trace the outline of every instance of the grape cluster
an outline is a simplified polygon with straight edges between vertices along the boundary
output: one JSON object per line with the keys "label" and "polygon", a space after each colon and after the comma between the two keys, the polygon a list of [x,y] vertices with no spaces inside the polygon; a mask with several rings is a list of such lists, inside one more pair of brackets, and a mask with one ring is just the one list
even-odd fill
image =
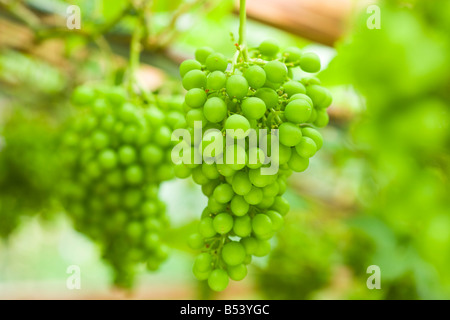
{"label": "grape cluster", "polygon": [[[175,165],[175,174],[180,178],[186,178],[191,175],[195,183],[201,185],[203,193],[208,197],[208,202],[198,226],[198,232],[189,237],[189,244],[193,249],[202,250],[194,262],[193,273],[200,280],[207,280],[211,290],[222,291],[227,287],[230,278],[237,281],[242,280],[247,275],[247,267],[253,256],[262,257],[269,253],[271,246],[269,241],[283,225],[283,217],[289,212],[289,204],[283,196],[286,190],[286,181],[292,172],[304,172],[309,165],[309,160],[322,147],[323,139],[315,127],[325,127],[329,121],[327,110],[332,101],[331,93],[320,85],[320,81],[314,77],[297,78],[300,72],[315,73],[321,70],[320,60],[316,54],[291,47],[281,53],[278,45],[274,41],[268,40],[250,51],[250,57],[246,58],[242,47],[237,44],[237,55],[230,61],[222,54],[206,47],[198,49],[195,54],[195,60],[185,60],[180,67],[183,87],[187,90],[184,106],[187,125],[192,133],[196,121],[201,121],[203,133],[201,141],[191,140],[191,159],[197,153],[201,156],[211,142],[229,138],[225,131],[229,129],[238,130],[232,137],[236,143],[233,147],[224,145],[223,149],[207,155],[203,164],[183,163]],[[261,128],[269,130],[266,134],[268,149],[249,147],[250,132],[261,132]],[[268,158],[280,168],[275,174],[266,175],[261,172],[262,168],[270,166]],[[273,141],[278,142],[279,152],[272,152]],[[231,148],[235,151],[231,162],[226,155]],[[239,140],[245,140],[244,148],[239,144]],[[258,161],[248,161],[252,157]]]}
{"label": "grape cluster", "polygon": [[70,128],[63,136],[63,149],[62,156],[65,167],[66,177],[63,192],[64,202],[77,230],[87,235],[101,245],[104,258],[113,266],[115,273],[115,284],[121,287],[130,287],[133,283],[136,264],[145,262],[149,270],[156,270],[168,255],[168,249],[161,240],[161,230],[167,226],[168,222],[165,212],[165,204],[158,199],[159,184],[174,177],[173,168],[170,158],[170,151],[172,146],[171,135],[174,128],[185,126],[184,116],[181,112],[181,102],[168,101],[155,105],[147,106],[141,101],[131,101],[121,87],[109,87],[95,88],[87,86],[81,86],[76,89],[73,95],[73,102],[80,107]]}

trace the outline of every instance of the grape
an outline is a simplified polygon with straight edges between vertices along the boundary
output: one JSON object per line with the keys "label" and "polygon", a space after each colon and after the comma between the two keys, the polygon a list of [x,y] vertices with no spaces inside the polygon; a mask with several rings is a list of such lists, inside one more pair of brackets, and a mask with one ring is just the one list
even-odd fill
{"label": "grape", "polygon": [[270,219],[272,223],[273,228],[275,231],[279,230],[282,226],[284,221],[283,218],[284,217],[277,212],[273,210],[271,210],[266,213],[266,214]]}
{"label": "grape", "polygon": [[302,136],[302,132],[300,128],[296,125],[292,123],[286,122],[281,125],[280,125],[279,129],[280,143],[288,147],[292,147],[297,145],[301,140]]}
{"label": "grape", "polygon": [[317,127],[324,127],[328,125],[329,121],[329,116],[326,110],[318,110],[317,113],[317,117],[314,123]]}
{"label": "grape", "polygon": [[266,81],[266,74],[263,68],[255,65],[250,67],[244,72],[244,76],[248,82],[248,83],[252,88],[257,89],[261,88],[265,83]]}
{"label": "grape", "polygon": [[116,167],[117,163],[117,158],[116,153],[112,150],[109,149],[104,151],[99,155],[99,161],[101,166],[105,169],[112,169]]}
{"label": "grape", "polygon": [[206,81],[207,79],[205,74],[200,70],[195,69],[186,73],[183,78],[182,82],[183,86],[186,90],[190,90],[196,88],[205,88],[206,86]]}
{"label": "grape", "polygon": [[220,203],[227,203],[231,201],[234,195],[234,192],[230,184],[225,183],[217,186],[213,194],[214,198]]}
{"label": "grape", "polygon": [[293,95],[298,94],[302,94],[306,93],[306,89],[303,84],[297,81],[292,81],[292,80],[285,83],[284,82],[283,88],[285,92],[288,96],[290,99]]}
{"label": "grape", "polygon": [[240,243],[235,241],[231,241],[224,245],[222,249],[222,257],[225,263],[230,266],[235,266],[240,264],[244,262],[246,254],[246,252],[244,246]]}
{"label": "grape", "polygon": [[235,195],[232,200],[231,203],[231,210],[234,215],[239,216],[243,216],[247,214],[250,206],[247,201],[245,201],[244,197],[243,197],[239,195]]}
{"label": "grape", "polygon": [[303,123],[308,121],[308,120],[311,116],[312,111],[312,107],[309,103],[308,101],[301,99],[296,99],[295,101],[289,102],[285,109],[285,116],[288,121],[298,124]]}
{"label": "grape", "polygon": [[211,72],[207,78],[207,89],[212,90],[219,90],[225,87],[227,80],[226,76],[223,72],[219,71],[213,71],[215,72]]}
{"label": "grape", "polygon": [[203,127],[206,125],[207,121],[206,117],[205,117],[202,109],[192,109],[186,114],[186,118],[187,124],[189,127],[194,128],[195,122],[199,122],[201,123],[201,127]]}
{"label": "grape", "polygon": [[217,269],[212,271],[208,278],[208,284],[211,289],[219,292],[225,290],[228,285],[229,281],[228,275],[226,271],[222,269]]}
{"label": "grape", "polygon": [[303,137],[299,144],[295,146],[296,151],[301,157],[306,158],[311,158],[317,151],[317,147],[313,139],[307,137]]}
{"label": "grape", "polygon": [[248,135],[248,131],[251,127],[249,121],[244,117],[242,115],[234,114],[226,119],[224,127],[225,130],[231,130],[235,131],[238,130],[242,130],[242,132],[237,131],[233,133],[232,136],[233,137],[239,140],[244,138]]}
{"label": "grape", "polygon": [[227,268],[228,274],[231,279],[235,281],[240,281],[244,279],[246,277],[247,273],[247,268],[244,263],[236,266],[230,266]]}
{"label": "grape", "polygon": [[224,55],[220,53],[211,53],[207,58],[205,62],[207,69],[212,72],[215,71],[219,71],[223,72],[227,69],[228,63],[228,62]]}
{"label": "grape", "polygon": [[264,236],[271,233],[273,228],[273,224],[271,220],[267,215],[263,214],[256,214],[252,221],[252,229],[256,236],[261,237],[259,236]]}
{"label": "grape", "polygon": [[306,127],[304,128],[302,128],[302,134],[304,137],[308,137],[312,139],[315,143],[317,148],[317,150],[320,150],[322,148],[323,144],[323,139],[321,134],[316,130],[312,128]]}
{"label": "grape", "polygon": [[216,123],[220,122],[226,118],[227,114],[227,106],[225,102],[221,99],[217,97],[212,97],[206,101],[203,112],[205,117],[209,122]]}
{"label": "grape", "polygon": [[203,237],[208,238],[209,238],[215,235],[217,233],[216,232],[213,226],[213,219],[209,217],[206,217],[201,220],[198,227],[198,231]]}
{"label": "grape", "polygon": [[320,58],[314,53],[310,52],[306,53],[303,53],[299,61],[300,62],[300,66],[303,71],[310,73],[316,73],[320,71],[321,66],[320,62]]}
{"label": "grape", "polygon": [[204,243],[203,238],[199,233],[195,233],[191,235],[190,235],[188,239],[188,243],[189,247],[195,250],[195,249],[199,249],[203,247]]}
{"label": "grape", "polygon": [[205,272],[211,269],[211,267],[213,260],[211,254],[207,253],[202,253],[196,257],[194,264],[194,268],[199,271],[201,272]]}
{"label": "grape", "polygon": [[264,101],[265,104],[268,109],[271,109],[276,107],[278,103],[278,94],[273,90],[269,88],[261,88],[256,91],[255,96],[259,98]]}
{"label": "grape", "polygon": [[268,80],[274,83],[280,83],[284,81],[287,76],[287,69],[285,65],[279,61],[270,61],[265,65],[264,70],[266,72],[267,80]]}
{"label": "grape", "polygon": [[180,68],[179,67],[181,77],[184,77],[189,71],[196,70],[201,70],[201,65],[198,61],[192,60],[186,60],[181,63]]}
{"label": "grape", "polygon": [[319,85],[311,85],[307,86],[306,91],[307,95],[311,98],[315,107],[321,109],[325,109],[329,107],[331,105],[332,101],[332,97],[330,91],[325,88]]}
{"label": "grape", "polygon": [[196,60],[202,64],[205,64],[207,58],[210,55],[215,52],[214,51],[212,48],[208,47],[201,47],[203,48],[198,48],[195,53],[195,56]]}
{"label": "grape", "polygon": [[240,100],[246,96],[248,92],[249,88],[249,85],[245,77],[244,77],[240,75],[234,75],[230,77],[229,77],[226,83],[226,89],[229,96],[236,99]]}
{"label": "grape", "polygon": [[186,93],[185,101],[188,106],[192,108],[198,108],[202,107],[205,103],[207,99],[207,96],[204,90],[198,88],[194,88],[194,89],[189,90],[187,94]]}
{"label": "grape", "polygon": [[[194,121],[202,120],[203,135],[200,141],[190,141],[192,150],[202,155],[206,163],[200,164],[183,163],[175,166],[174,171],[177,176],[185,177],[191,174],[195,183],[201,185],[203,194],[208,197],[208,204],[202,214],[197,234],[188,240],[190,247],[200,248],[214,257],[210,270],[205,271],[193,268],[194,275],[199,279],[207,279],[211,290],[225,290],[229,278],[238,281],[243,279],[247,272],[246,264],[251,264],[252,256],[263,257],[271,251],[269,241],[283,225],[284,217],[289,210],[289,204],[282,196],[286,191],[287,185],[286,180],[292,173],[306,170],[309,165],[309,160],[323,144],[321,134],[306,125],[324,126],[329,122],[326,109],[331,103],[331,95],[316,78],[293,79],[295,68],[302,67],[306,71],[320,69],[320,61],[316,61],[313,55],[292,47],[279,54],[280,49],[274,41],[266,40],[255,50],[247,51],[252,59],[247,60],[241,52],[234,57],[232,67],[227,70],[228,62],[224,56],[207,48],[200,48],[196,53],[196,59],[204,65],[199,69],[188,70],[185,74],[182,85],[188,90],[183,107],[189,132],[193,132]],[[271,163],[280,166],[273,172],[267,171]],[[108,148],[107,144],[100,138],[97,146]],[[93,166],[92,173],[97,176],[97,169]],[[258,142],[257,147],[249,142]],[[273,129],[278,129],[278,134],[274,133]]]}
{"label": "grape", "polygon": [[256,205],[260,203],[263,199],[263,191],[259,188],[255,187],[251,187],[253,188],[244,196],[245,201],[251,205]]}
{"label": "grape", "polygon": [[285,50],[283,55],[286,57],[286,62],[295,62],[293,63],[299,62],[302,55],[302,51],[298,48],[294,47],[290,47]]}
{"label": "grape", "polygon": [[143,148],[141,152],[141,161],[146,164],[151,164],[155,165],[161,163],[163,159],[164,155],[164,154],[163,150],[159,147],[155,145],[151,144],[153,145],[148,145]]}
{"label": "grape", "polygon": [[225,234],[229,232],[233,227],[233,219],[231,215],[227,213],[221,213],[214,217],[213,222],[213,226],[215,231],[220,234]]}
{"label": "grape", "polygon": [[236,235],[240,237],[246,237],[250,235],[252,231],[252,226],[250,217],[247,215],[243,215],[245,216],[237,217],[234,221],[233,230]]}
{"label": "grape", "polygon": [[251,97],[246,99],[242,102],[242,110],[245,116],[249,119],[259,119],[265,114],[266,110],[266,106],[263,100],[260,99],[255,97]]}
{"label": "grape", "polygon": [[232,183],[232,187],[235,193],[242,196],[246,195],[247,193],[251,191],[252,185],[252,184],[247,173],[243,172],[239,172],[234,175]]}
{"label": "grape", "polygon": [[260,44],[259,49],[259,50],[261,54],[266,56],[271,57],[275,56],[279,51],[279,47],[276,41],[272,39],[267,39]]}

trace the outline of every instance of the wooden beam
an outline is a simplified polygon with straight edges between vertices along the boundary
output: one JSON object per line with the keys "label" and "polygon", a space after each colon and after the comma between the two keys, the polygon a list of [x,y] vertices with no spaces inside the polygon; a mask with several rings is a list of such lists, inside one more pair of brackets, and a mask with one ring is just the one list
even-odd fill
{"label": "wooden beam", "polygon": [[[331,46],[337,41],[344,32],[345,24],[353,9],[353,1],[349,0],[247,0],[247,14],[250,19],[281,29],[310,40],[316,42]],[[239,11],[239,0],[236,0],[236,11]]]}

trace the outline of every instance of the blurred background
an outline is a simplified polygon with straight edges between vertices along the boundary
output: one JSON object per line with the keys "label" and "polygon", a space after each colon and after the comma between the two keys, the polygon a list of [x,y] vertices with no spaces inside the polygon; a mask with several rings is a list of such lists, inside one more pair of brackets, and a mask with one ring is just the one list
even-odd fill
{"label": "blurred background", "polygon": [[[255,259],[245,280],[232,283],[228,289],[210,298],[221,299],[450,299],[450,2],[446,0],[424,1],[417,0],[365,1],[337,0],[247,0],[249,46],[257,46],[265,38],[276,38],[282,49],[294,45],[319,53],[324,69],[318,76],[333,93],[334,101],[329,110],[331,124],[322,131],[325,142],[323,150],[313,159],[309,171],[291,176],[287,195],[292,207],[284,227],[275,240],[269,257]],[[173,180],[162,185],[160,197],[167,203],[171,226],[166,235],[171,249],[170,259],[155,273],[142,272],[132,293],[111,287],[111,269],[101,259],[98,247],[85,236],[75,231],[54,194],[58,188],[57,133],[70,115],[70,94],[77,85],[90,82],[120,83],[126,66],[130,40],[136,18],[128,0],[0,0],[0,299],[195,299],[204,297],[204,288],[191,274],[194,253],[184,245],[206,203],[206,198],[192,181]],[[145,43],[138,75],[147,89],[162,94],[182,94],[178,70],[179,62],[193,57],[196,47],[209,46],[231,57],[238,31],[238,2],[229,0],[153,0],[147,16],[150,31]],[[67,8],[74,3],[81,8],[81,29],[66,28]],[[77,264],[81,270],[81,290],[67,290],[67,268]],[[381,289],[368,289],[366,282],[370,275],[366,269],[372,265],[380,266]]]}

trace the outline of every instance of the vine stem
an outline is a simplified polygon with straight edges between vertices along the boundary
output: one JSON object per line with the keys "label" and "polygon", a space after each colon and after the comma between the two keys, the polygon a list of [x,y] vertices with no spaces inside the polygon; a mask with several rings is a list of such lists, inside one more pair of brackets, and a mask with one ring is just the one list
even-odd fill
{"label": "vine stem", "polygon": [[139,66],[140,60],[140,54],[142,49],[141,42],[143,34],[143,29],[139,20],[132,35],[130,50],[130,54],[127,78],[127,86],[130,94],[134,94],[134,84],[137,82],[136,77],[136,73]]}
{"label": "vine stem", "polygon": [[243,55],[244,61],[248,61],[248,51],[246,41],[247,43],[246,34],[246,0],[240,0],[240,9],[239,7],[240,12],[240,16],[239,37],[239,45],[241,46]]}

